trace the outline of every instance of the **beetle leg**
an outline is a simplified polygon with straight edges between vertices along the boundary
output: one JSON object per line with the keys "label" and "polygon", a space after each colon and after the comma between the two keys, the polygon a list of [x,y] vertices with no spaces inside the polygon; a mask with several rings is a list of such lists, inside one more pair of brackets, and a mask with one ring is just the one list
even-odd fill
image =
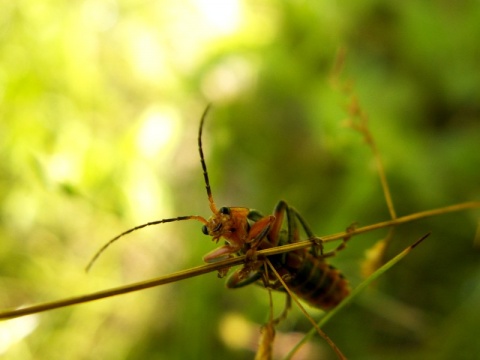
{"label": "beetle leg", "polygon": [[207,263],[214,263],[231,258],[232,258],[234,253],[235,254],[238,250],[238,248],[232,246],[227,244],[227,245],[222,246],[210,252],[203,257],[203,260]]}
{"label": "beetle leg", "polygon": [[334,249],[328,252],[323,254],[323,257],[332,257],[336,255],[336,253],[346,248],[346,245],[348,241],[352,237],[351,233],[357,228],[357,223],[353,223],[347,227],[346,230],[346,236],[344,237],[343,238],[341,243]]}
{"label": "beetle leg", "polygon": [[[235,253],[239,250],[234,247],[227,244],[216,249],[207,254],[203,258],[203,260],[208,263],[214,263],[234,257],[233,253]],[[223,278],[228,272],[230,268],[224,268],[218,270],[218,277]]]}
{"label": "beetle leg", "polygon": [[281,199],[275,207],[274,211],[274,215],[276,220],[272,225],[270,230],[269,237],[272,242],[275,242],[271,245],[275,246],[279,246],[278,242],[280,238],[280,233],[282,229],[282,225],[286,210],[288,207],[287,203]]}
{"label": "beetle leg", "polygon": [[240,269],[236,270],[232,275],[230,275],[226,283],[227,288],[237,288],[245,286],[255,282],[260,279],[262,275],[262,271],[258,270],[260,269],[254,270],[245,266]]}
{"label": "beetle leg", "polygon": [[266,237],[269,232],[271,227],[275,222],[275,216],[269,215],[271,216],[266,216],[257,221],[251,226],[246,243],[252,243],[252,247],[254,248],[260,243],[262,239]]}

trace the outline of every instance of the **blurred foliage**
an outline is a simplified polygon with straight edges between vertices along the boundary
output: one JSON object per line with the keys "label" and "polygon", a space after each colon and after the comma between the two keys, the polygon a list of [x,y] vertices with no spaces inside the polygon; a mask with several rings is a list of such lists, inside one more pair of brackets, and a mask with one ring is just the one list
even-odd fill
{"label": "blurred foliage", "polygon": [[[283,198],[300,211],[320,236],[338,232],[356,220],[362,225],[389,219],[371,153],[359,134],[343,125],[348,96],[329,81],[340,48],[348,50],[341,82],[349,82],[367,114],[387,171],[397,212],[401,215],[480,198],[480,4],[476,1],[386,2],[185,0],[137,1],[128,0],[44,1],[3,1],[0,16],[0,309],[69,297],[166,274],[200,264],[203,255],[215,246],[200,231],[200,224],[192,222],[167,224],[140,231],[117,243],[103,255],[88,275],[82,270],[95,251],[109,238],[136,224],[162,218],[193,214],[209,214],[195,138],[201,113],[208,102],[215,104],[206,124],[204,144],[216,204],[246,206],[268,213]],[[253,286],[233,291],[226,290],[214,273],[150,290],[0,323],[0,355],[8,359],[252,359],[261,323],[268,319],[268,297],[263,289]],[[480,253],[472,247],[479,214],[478,210],[419,221],[397,228],[390,257],[430,230],[432,236],[324,329],[350,359],[474,359],[480,350],[476,337],[480,311]],[[359,267],[366,250],[387,233],[381,231],[355,238],[332,262],[345,273],[354,286],[361,281]],[[280,327],[276,342],[283,348],[300,332],[308,331],[309,324],[296,309]],[[310,342],[310,358],[334,358],[331,351],[321,339]],[[277,296],[276,310],[283,306],[282,296]]]}

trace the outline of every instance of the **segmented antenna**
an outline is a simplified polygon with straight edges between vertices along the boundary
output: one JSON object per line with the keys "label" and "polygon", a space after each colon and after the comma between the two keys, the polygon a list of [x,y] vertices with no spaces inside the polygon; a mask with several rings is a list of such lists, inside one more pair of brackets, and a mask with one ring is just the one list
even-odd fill
{"label": "segmented antenna", "polygon": [[211,210],[214,214],[218,212],[217,208],[213,199],[212,193],[210,185],[209,178],[205,161],[202,146],[202,132],[205,119],[208,112],[211,107],[211,104],[209,104],[204,111],[201,119],[198,136],[198,146],[200,158],[201,166],[202,166],[205,183],[208,198]]}
{"label": "segmented antenna", "polygon": [[140,229],[148,226],[171,222],[177,221],[190,220],[192,219],[197,220],[205,224],[208,222],[201,216],[191,215],[193,216],[182,216],[178,217],[159,220],[150,222],[140,225],[134,227],[130,229],[125,231],[112,239],[102,246],[92,258],[86,267],[84,271],[88,272],[99,257],[111,244],[115,242],[122,237],[128,234]]}

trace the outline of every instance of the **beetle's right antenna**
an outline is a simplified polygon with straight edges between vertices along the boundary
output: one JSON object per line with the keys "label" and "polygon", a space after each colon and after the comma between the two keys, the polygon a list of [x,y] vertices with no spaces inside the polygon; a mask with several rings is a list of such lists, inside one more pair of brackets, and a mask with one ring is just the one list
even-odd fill
{"label": "beetle's right antenna", "polygon": [[208,175],[207,168],[203,152],[202,145],[202,132],[205,119],[208,112],[211,107],[210,103],[204,111],[201,119],[198,136],[198,144],[201,166],[202,166],[205,183],[208,199],[210,204],[210,208],[213,213],[217,213],[218,211],[213,198],[211,189]]}

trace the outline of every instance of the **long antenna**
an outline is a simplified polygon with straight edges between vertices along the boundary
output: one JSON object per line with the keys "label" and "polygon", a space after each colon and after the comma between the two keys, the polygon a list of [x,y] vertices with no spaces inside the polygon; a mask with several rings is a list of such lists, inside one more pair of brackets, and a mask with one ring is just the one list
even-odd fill
{"label": "long antenna", "polygon": [[198,146],[200,158],[201,166],[202,166],[205,183],[208,199],[210,204],[210,208],[213,213],[217,213],[218,211],[213,198],[211,189],[208,175],[207,168],[203,152],[202,143],[202,132],[205,119],[208,112],[211,107],[211,104],[209,104],[204,111],[201,119],[198,136]]}
{"label": "long antenna", "polygon": [[140,225],[134,227],[128,230],[127,230],[110,240],[102,246],[92,258],[86,267],[84,271],[88,272],[99,257],[111,244],[115,242],[122,237],[130,233],[142,228],[153,225],[177,221],[189,220],[194,219],[206,224],[207,222],[203,217],[194,215],[189,216],[182,216],[173,218],[169,218],[150,222]]}

